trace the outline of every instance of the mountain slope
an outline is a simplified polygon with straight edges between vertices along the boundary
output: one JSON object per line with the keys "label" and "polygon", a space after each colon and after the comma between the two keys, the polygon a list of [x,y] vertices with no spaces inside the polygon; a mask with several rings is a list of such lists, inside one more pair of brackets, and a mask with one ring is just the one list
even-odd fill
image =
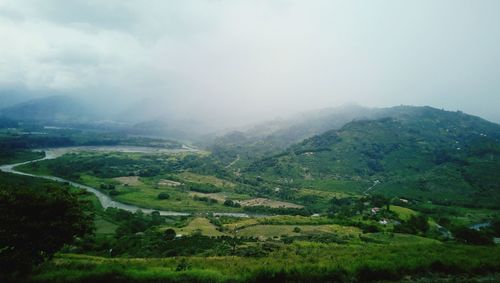
{"label": "mountain slope", "polygon": [[31,99],[33,99],[33,95],[20,91],[10,90],[12,91],[4,90],[0,90],[0,109],[7,108],[23,102],[25,102]]}
{"label": "mountain slope", "polygon": [[231,132],[219,137],[215,138],[209,146],[210,150],[220,159],[224,162],[228,162],[239,155],[243,162],[250,161],[280,152],[293,144],[301,141],[309,137],[334,129],[338,129],[350,121],[357,119],[366,119],[378,117],[379,110],[353,105],[342,106],[342,107],[322,109],[323,110],[306,112],[292,117],[288,119],[277,120],[265,122],[243,130]]}
{"label": "mountain slope", "polygon": [[421,111],[424,107],[401,106],[386,108],[368,108],[356,105],[347,105],[335,108],[328,108],[315,111],[306,112],[284,120],[276,120],[260,124],[245,130],[235,131],[216,138],[209,147],[212,152],[220,159],[224,162],[229,162],[239,155],[242,162],[247,161],[251,161],[281,152],[290,146],[303,140],[330,130],[338,130],[346,124],[353,121],[378,119],[390,117],[398,119],[405,119],[409,117],[417,118],[422,115]]}
{"label": "mountain slope", "polygon": [[35,99],[34,99],[11,106],[0,110],[0,115],[15,120],[26,121],[49,122],[79,122],[88,120],[95,117],[95,115],[91,109],[91,108],[81,101],[71,96],[59,95]]}
{"label": "mountain slope", "polygon": [[333,130],[305,140],[293,146],[281,154],[254,162],[248,167],[247,172],[267,178],[286,178],[293,181],[298,185],[312,185],[338,180],[351,181],[380,181],[374,190],[393,196],[402,196],[443,203],[456,202],[471,204],[477,201],[500,204],[500,176],[495,172],[500,172],[500,126],[476,117],[457,112],[449,112],[428,107],[396,107],[389,110],[392,117],[373,120],[355,121],[347,124],[339,130]]}

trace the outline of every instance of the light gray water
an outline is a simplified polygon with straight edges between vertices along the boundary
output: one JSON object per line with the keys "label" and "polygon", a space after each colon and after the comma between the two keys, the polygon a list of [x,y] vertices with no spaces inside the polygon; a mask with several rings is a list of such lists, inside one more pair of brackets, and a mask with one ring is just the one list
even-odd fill
{"label": "light gray water", "polygon": [[[82,146],[80,147],[71,147],[40,149],[39,151],[45,151],[45,157],[40,159],[19,163],[0,166],[0,171],[15,174],[45,179],[69,184],[77,188],[83,189],[95,195],[104,209],[109,207],[121,209],[132,212],[136,212],[139,210],[148,214],[157,211],[163,216],[187,216],[192,214],[189,212],[181,212],[156,210],[123,203],[113,200],[107,195],[92,187],[71,181],[58,177],[52,176],[36,175],[22,172],[15,169],[15,167],[26,164],[38,162],[45,160],[54,159],[70,152],[87,151],[118,152],[131,152],[154,153],[170,153],[192,151],[197,151],[196,149],[185,147],[181,149],[164,149],[148,147],[126,146]],[[218,216],[241,217],[249,217],[249,215],[244,213],[219,213],[215,212],[213,215]]]}
{"label": "light gray water", "polygon": [[472,229],[480,231],[482,228],[490,227],[491,226],[491,222],[487,222],[483,223],[480,223],[472,225],[468,228]]}

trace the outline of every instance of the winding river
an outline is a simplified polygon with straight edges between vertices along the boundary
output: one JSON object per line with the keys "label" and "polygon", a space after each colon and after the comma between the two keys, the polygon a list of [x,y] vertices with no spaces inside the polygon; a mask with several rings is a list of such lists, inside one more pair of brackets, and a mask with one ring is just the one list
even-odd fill
{"label": "winding river", "polygon": [[[193,214],[190,212],[182,212],[158,210],[151,209],[123,203],[113,200],[109,196],[94,188],[89,186],[71,181],[55,176],[35,175],[19,171],[15,169],[18,166],[31,163],[39,162],[45,160],[54,159],[70,152],[87,151],[116,152],[127,152],[131,153],[135,152],[140,153],[169,153],[188,152],[198,151],[196,149],[185,146],[181,149],[167,149],[148,147],[126,146],[83,146],[79,147],[69,147],[42,149],[38,150],[46,152],[44,158],[14,164],[2,165],[0,167],[0,171],[8,173],[39,178],[65,183],[68,183],[77,188],[83,189],[95,195],[104,209],[111,207],[121,209],[132,212],[141,211],[148,214],[157,211],[163,216],[187,216]],[[249,217],[249,215],[244,213],[220,213],[216,212],[212,215],[219,216],[242,217]]]}

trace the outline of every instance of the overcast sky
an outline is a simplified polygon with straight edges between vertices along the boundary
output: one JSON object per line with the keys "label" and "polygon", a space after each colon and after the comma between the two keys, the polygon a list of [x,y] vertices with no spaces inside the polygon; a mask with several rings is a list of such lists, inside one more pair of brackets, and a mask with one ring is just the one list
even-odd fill
{"label": "overcast sky", "polygon": [[16,89],[52,91],[111,100],[121,104],[144,100],[136,104],[149,114],[175,113],[179,116],[221,121],[231,124],[265,119],[298,111],[335,106],[352,102],[367,106],[426,105],[453,110],[459,109],[500,123],[500,0],[478,0],[358,1],[348,0],[272,1],[160,0],[156,1],[100,0],[90,1],[70,0],[0,0],[0,89]]}

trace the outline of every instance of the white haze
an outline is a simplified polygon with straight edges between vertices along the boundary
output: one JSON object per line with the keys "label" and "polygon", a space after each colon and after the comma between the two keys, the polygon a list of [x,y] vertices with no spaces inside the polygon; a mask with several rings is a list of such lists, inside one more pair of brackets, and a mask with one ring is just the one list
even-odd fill
{"label": "white haze", "polygon": [[294,112],[334,106],[352,102],[367,106],[389,106],[403,104],[426,105],[453,110],[458,109],[499,122],[500,84],[500,1],[490,0],[346,1],[236,1],[200,1],[180,0],[176,1],[76,0],[0,0],[0,89],[66,94],[83,97],[134,118],[145,120],[160,117],[187,120],[191,119],[226,127],[287,115]]}

